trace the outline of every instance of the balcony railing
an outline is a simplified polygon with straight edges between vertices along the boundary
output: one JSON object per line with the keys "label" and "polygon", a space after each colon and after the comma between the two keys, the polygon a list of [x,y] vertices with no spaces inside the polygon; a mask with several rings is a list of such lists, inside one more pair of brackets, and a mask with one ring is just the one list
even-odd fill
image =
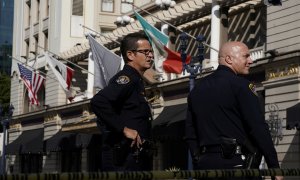
{"label": "balcony railing", "polygon": [[33,27],[33,35],[37,35],[39,32],[39,23],[38,22],[34,24]]}
{"label": "balcony railing", "polygon": [[250,50],[250,55],[253,61],[257,61],[255,60],[265,57],[264,51],[264,47],[262,46],[260,47],[258,47]]}
{"label": "balcony railing", "polygon": [[43,31],[47,31],[49,26],[49,17],[47,17],[43,19],[42,30]]}
{"label": "balcony railing", "polygon": [[30,27],[26,27],[24,30],[24,37],[25,41],[27,39],[29,39],[30,35]]}

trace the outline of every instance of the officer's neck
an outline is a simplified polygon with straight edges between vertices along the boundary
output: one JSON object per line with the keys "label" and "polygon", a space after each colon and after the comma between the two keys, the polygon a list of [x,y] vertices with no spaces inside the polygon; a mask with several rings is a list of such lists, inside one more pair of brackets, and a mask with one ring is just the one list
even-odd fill
{"label": "officer's neck", "polygon": [[129,63],[126,65],[132,66],[130,67],[134,68],[142,77],[143,75],[146,70],[145,69],[138,66],[133,63]]}

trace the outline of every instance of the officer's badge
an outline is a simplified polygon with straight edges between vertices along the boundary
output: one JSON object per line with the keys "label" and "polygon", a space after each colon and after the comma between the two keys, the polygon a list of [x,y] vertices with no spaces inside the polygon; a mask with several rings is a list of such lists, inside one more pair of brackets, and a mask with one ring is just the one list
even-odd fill
{"label": "officer's badge", "polygon": [[122,75],[124,76],[119,76],[116,81],[118,84],[126,84],[130,82],[130,78],[128,76]]}
{"label": "officer's badge", "polygon": [[256,86],[254,84],[250,83],[249,86],[250,89],[257,97],[258,95],[256,91]]}

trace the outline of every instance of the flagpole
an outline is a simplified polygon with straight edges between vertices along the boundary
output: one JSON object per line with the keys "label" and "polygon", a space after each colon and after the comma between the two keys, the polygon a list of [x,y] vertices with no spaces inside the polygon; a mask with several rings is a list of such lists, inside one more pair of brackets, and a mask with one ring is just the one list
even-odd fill
{"label": "flagpole", "polygon": [[[21,61],[16,58],[9,55],[8,54],[9,57],[16,61],[20,62],[21,64],[26,66],[27,67],[28,67],[33,70],[37,71],[46,77],[48,77],[53,80],[58,81],[56,78],[52,77],[41,71],[32,67]],[[79,94],[80,93],[82,92],[80,91],[79,91],[72,87],[69,88],[76,90],[74,91]]]}
{"label": "flagpole", "polygon": [[[45,50],[52,54],[56,56],[69,63],[75,66],[88,73],[94,75],[94,74],[85,69],[78,65],[70,61],[65,59],[54,53],[48,50]],[[38,45],[38,47],[44,50],[46,49]]]}
{"label": "flagpole", "polygon": [[42,74],[46,76],[47,77],[52,78],[50,79],[56,80],[56,79],[39,70],[32,67],[21,61],[14,57],[10,56],[9,57],[16,61],[20,62],[21,64],[26,66],[27,67],[28,67],[33,70],[37,71]]}
{"label": "flagpole", "polygon": [[[168,22],[164,20],[163,20],[156,16],[150,13],[150,12],[139,7],[130,2],[126,2],[124,3],[130,4],[134,7],[139,9],[145,12],[149,15],[165,23],[174,28],[182,33],[184,33],[184,31],[175,26]],[[206,43],[204,42],[202,42],[204,45],[213,50],[217,52],[219,52],[218,50],[212,47]],[[187,36],[188,36],[194,39],[195,40],[197,40],[197,38],[185,32]]]}
{"label": "flagpole", "polygon": [[112,39],[111,38],[104,35],[103,34],[96,31],[84,25],[80,24],[81,27],[82,25],[82,27],[87,29],[99,35],[112,41],[118,44],[119,44],[121,43],[117,41]]}

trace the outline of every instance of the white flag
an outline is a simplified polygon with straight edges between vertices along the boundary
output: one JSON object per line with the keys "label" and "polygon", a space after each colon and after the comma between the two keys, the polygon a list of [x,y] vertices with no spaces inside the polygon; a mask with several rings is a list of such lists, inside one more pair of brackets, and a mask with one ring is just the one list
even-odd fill
{"label": "white flag", "polygon": [[71,68],[67,66],[53,57],[48,55],[48,53],[45,53],[46,60],[60,84],[65,91],[69,100],[71,101],[73,99],[72,94],[70,88],[72,79],[74,72],[75,71]]}

